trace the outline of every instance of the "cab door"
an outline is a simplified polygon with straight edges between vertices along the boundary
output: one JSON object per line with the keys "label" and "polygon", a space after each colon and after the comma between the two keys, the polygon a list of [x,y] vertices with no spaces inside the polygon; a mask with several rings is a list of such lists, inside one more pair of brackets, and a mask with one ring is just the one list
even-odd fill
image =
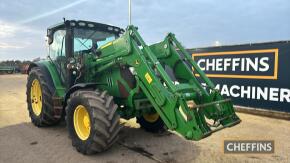
{"label": "cab door", "polygon": [[65,46],[67,45],[65,44],[66,38],[66,30],[62,29],[55,31],[52,38],[53,38],[52,42],[49,46],[49,56],[54,64],[61,79],[63,84],[66,85],[67,81],[67,73],[66,68],[67,62]]}

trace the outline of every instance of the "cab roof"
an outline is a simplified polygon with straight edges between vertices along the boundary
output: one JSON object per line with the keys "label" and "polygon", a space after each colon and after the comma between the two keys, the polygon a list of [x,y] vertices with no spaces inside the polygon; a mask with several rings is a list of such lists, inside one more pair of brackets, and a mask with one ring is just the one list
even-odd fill
{"label": "cab roof", "polygon": [[124,32],[124,29],[123,29],[119,27],[106,24],[105,24],[94,22],[82,20],[66,20],[64,21],[56,24],[52,26],[48,27],[48,29],[47,29],[49,33],[53,33],[55,31],[59,29],[62,29],[66,27],[79,28],[96,29],[104,31],[114,32],[113,33],[119,34]]}

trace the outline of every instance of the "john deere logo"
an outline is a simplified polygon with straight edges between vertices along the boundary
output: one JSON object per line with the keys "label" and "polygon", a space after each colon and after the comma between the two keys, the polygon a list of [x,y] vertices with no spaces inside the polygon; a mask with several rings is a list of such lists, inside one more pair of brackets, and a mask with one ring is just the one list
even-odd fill
{"label": "john deere logo", "polygon": [[277,79],[278,73],[278,49],[265,49],[261,50],[254,50],[234,51],[218,52],[214,52],[198,53],[192,54],[193,60],[195,60],[200,68],[205,72],[208,77],[231,78],[237,78],[260,79]]}

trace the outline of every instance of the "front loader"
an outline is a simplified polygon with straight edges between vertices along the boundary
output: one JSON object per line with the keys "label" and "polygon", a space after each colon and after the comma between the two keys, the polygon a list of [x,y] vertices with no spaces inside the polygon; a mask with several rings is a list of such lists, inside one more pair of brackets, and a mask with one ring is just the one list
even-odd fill
{"label": "front loader", "polygon": [[214,89],[214,85],[198,66],[172,33],[168,34],[163,41],[149,46],[145,43],[137,31],[137,27],[130,25],[124,30],[114,26],[85,21],[68,20],[49,28],[48,33],[49,54],[48,59],[30,64],[27,86],[27,100],[29,113],[32,121],[36,126],[42,127],[56,124],[63,119],[66,119],[67,126],[73,144],[79,152],[86,154],[101,152],[109,148],[117,139],[121,128],[119,122],[120,118],[128,119],[136,117],[141,127],[150,132],[157,132],[167,128],[190,140],[199,140],[222,128],[233,126],[241,121],[235,113],[231,100],[223,98],[218,90]]}

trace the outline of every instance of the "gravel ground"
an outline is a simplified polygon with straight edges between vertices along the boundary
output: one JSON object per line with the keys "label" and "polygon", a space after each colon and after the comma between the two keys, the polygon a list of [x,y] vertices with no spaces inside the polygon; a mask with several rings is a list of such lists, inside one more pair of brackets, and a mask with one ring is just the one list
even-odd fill
{"label": "gravel ground", "polygon": [[[0,75],[0,162],[84,162],[102,162],[109,163],[124,162],[128,163],[149,162],[237,162],[290,162],[290,121],[274,119],[239,113],[239,115],[242,121],[239,125],[219,131],[204,139],[197,142],[185,140],[177,135],[168,132],[161,134],[153,134],[143,131],[135,121],[135,119],[128,121],[122,120],[121,122],[126,127],[121,131],[119,141],[109,150],[103,153],[91,156],[87,156],[80,154],[71,146],[71,142],[68,136],[67,130],[64,123],[58,126],[43,128],[38,128],[33,126],[30,121],[26,107],[25,94],[26,75]],[[260,139],[275,140],[275,154],[224,154],[222,149],[223,139]]]}

